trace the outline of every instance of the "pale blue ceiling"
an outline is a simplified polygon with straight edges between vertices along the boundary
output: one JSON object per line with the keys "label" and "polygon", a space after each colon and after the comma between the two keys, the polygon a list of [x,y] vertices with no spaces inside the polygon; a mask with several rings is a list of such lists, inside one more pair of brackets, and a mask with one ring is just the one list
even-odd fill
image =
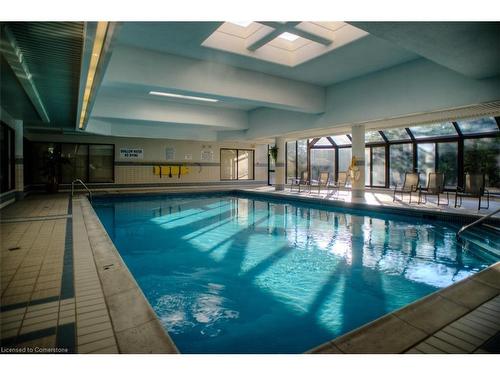
{"label": "pale blue ceiling", "polygon": [[201,46],[202,42],[214,31],[220,26],[221,22],[124,22],[116,42],[133,46],[194,58],[222,63],[265,73],[281,77],[325,86],[396,65],[418,58],[418,55],[379,38],[369,35],[345,46],[295,67],[289,67],[227,52],[215,50]]}
{"label": "pale blue ceiling", "polygon": [[471,78],[482,79],[499,75],[500,71],[500,22],[351,22],[349,23],[370,33],[416,53],[432,61]]}

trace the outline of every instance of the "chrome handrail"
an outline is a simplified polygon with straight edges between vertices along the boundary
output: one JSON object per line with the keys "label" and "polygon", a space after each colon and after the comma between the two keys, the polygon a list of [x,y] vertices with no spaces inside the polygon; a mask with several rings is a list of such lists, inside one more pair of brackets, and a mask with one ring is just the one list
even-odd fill
{"label": "chrome handrail", "polygon": [[74,186],[76,182],[80,183],[87,191],[89,195],[89,200],[92,201],[92,193],[91,191],[81,179],[76,179],[72,181],[71,188],[71,195],[73,198],[74,194]]}
{"label": "chrome handrail", "polygon": [[456,237],[457,240],[460,240],[460,237],[463,232],[477,225],[496,214],[500,212],[500,209],[497,209],[497,210],[487,215],[480,218],[472,223],[469,224],[464,226],[457,232]]}

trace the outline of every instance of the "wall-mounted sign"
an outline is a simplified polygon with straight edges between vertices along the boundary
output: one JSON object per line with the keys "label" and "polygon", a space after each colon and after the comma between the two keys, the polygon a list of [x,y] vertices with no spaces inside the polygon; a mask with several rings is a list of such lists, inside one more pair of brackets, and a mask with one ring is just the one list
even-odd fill
{"label": "wall-mounted sign", "polygon": [[201,161],[213,161],[213,151],[211,150],[202,150],[201,153]]}
{"label": "wall-mounted sign", "polygon": [[120,148],[120,158],[125,159],[143,159],[144,151],[143,149],[133,148]]}
{"label": "wall-mounted sign", "polygon": [[184,156],[184,160],[192,160],[192,154],[185,154]]}
{"label": "wall-mounted sign", "polygon": [[165,156],[165,157],[167,161],[171,161],[175,160],[175,148],[173,147],[166,147]]}

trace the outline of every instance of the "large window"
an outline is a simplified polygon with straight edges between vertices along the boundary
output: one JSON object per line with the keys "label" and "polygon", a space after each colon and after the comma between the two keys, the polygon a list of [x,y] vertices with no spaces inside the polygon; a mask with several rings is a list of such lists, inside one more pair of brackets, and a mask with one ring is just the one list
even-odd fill
{"label": "large window", "polygon": [[273,145],[275,144],[268,144],[268,184],[273,186],[275,183],[275,173],[276,163],[274,159],[271,156],[269,152],[270,148],[275,146]]}
{"label": "large window", "polygon": [[[500,187],[500,123],[498,117],[485,117],[476,119],[451,121],[431,124],[418,125],[365,132],[365,185],[375,187],[389,187],[402,184],[406,172],[418,171],[420,175],[420,185],[426,186],[429,173],[437,171],[445,174],[445,189],[452,190],[463,183],[463,172],[485,172],[488,187]],[[317,179],[320,171],[329,171],[333,180],[337,172],[348,170],[352,154],[352,140],[349,134],[310,139],[315,143],[308,143],[307,139],[287,143],[287,177],[298,177],[309,168],[311,178]]]}
{"label": "large window", "polygon": [[421,143],[417,145],[417,169],[420,174],[420,182],[421,186],[426,186],[428,173],[435,171],[435,143]]}
{"label": "large window", "polygon": [[82,144],[61,144],[61,155],[69,160],[69,163],[63,164],[61,167],[62,183],[70,183],[76,179],[80,179],[87,182],[88,170],[89,172],[88,163],[88,150],[89,146]]}
{"label": "large window", "polygon": [[404,143],[402,144],[395,144],[390,146],[390,185],[402,185],[404,181],[404,177],[406,172],[413,172],[413,144],[409,143]]}
{"label": "large window", "polygon": [[489,138],[466,139],[464,142],[464,172],[475,173],[486,173],[486,186],[491,187],[500,188],[500,137],[491,137]]}
{"label": "large window", "polygon": [[0,162],[1,166],[0,171],[0,193],[15,189],[15,152],[14,148],[15,138],[14,130],[2,123],[0,126]]}
{"label": "large window", "polygon": [[372,167],[372,186],[385,187],[385,147],[372,147],[372,163],[371,161]]}
{"label": "large window", "polygon": [[294,141],[292,142],[287,142],[286,146],[287,154],[287,161],[286,159],[287,165],[286,170],[287,176],[287,180],[291,178],[295,178],[296,176],[296,167],[297,157],[296,142]]}
{"label": "large window", "polygon": [[370,149],[371,148],[367,147],[365,149],[365,186],[371,186],[371,172],[370,174],[371,168],[371,158]]}
{"label": "large window", "polygon": [[496,121],[494,117],[484,117],[486,118],[472,119],[474,120],[458,121],[457,123],[459,127],[461,132],[464,134],[498,132],[499,128]]}
{"label": "large window", "polygon": [[388,140],[389,141],[391,141],[410,140],[410,137],[408,133],[405,128],[396,128],[392,129],[388,129],[384,130],[383,131],[384,134]]}
{"label": "large window", "polygon": [[334,175],[335,153],[335,149],[311,149],[311,178],[318,180],[320,172],[330,172],[330,177],[332,180]]}
{"label": "large window", "polygon": [[307,163],[308,153],[307,144],[307,140],[303,139],[305,140],[298,140],[297,143],[297,177],[301,177],[302,173],[307,171]]}
{"label": "large window", "polygon": [[254,150],[228,149],[221,149],[220,155],[221,163],[221,180],[254,180]]}
{"label": "large window", "polygon": [[89,182],[113,182],[114,174],[114,149],[113,145],[89,145]]}
{"label": "large window", "polygon": [[365,186],[385,187],[385,164],[386,166],[385,157],[385,147],[383,146],[377,147],[374,146],[370,147],[365,147]]}
{"label": "large window", "polygon": [[59,183],[70,183],[76,179],[80,179],[85,182],[94,183],[110,183],[114,182],[114,145],[102,144],[57,143],[49,142],[29,142],[25,150],[32,173],[32,182],[36,184],[47,183],[46,169],[44,163],[49,152],[60,152],[62,157],[68,162],[62,163],[56,172]]}
{"label": "large window", "polygon": [[384,140],[381,135],[378,131],[367,131],[365,134],[365,143],[380,143],[384,142]]}
{"label": "large window", "polygon": [[438,172],[444,173],[445,179],[445,187],[450,188],[454,188],[457,186],[458,166],[458,142],[443,142],[437,144],[437,153],[438,157],[437,164],[437,168]]}
{"label": "large window", "polygon": [[348,169],[350,165],[352,157],[352,148],[348,147],[350,148],[339,148],[338,155],[339,161],[338,159],[338,164],[339,172],[343,172],[348,171]]}
{"label": "large window", "polygon": [[447,122],[443,123],[422,125],[410,127],[410,130],[414,137],[418,139],[425,138],[435,137],[458,136],[457,132],[456,132],[455,128],[451,122]]}

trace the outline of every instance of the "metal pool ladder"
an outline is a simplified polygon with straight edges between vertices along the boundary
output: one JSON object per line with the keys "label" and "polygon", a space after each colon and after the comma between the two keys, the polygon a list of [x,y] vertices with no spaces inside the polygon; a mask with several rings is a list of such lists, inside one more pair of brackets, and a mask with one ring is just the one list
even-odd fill
{"label": "metal pool ladder", "polygon": [[71,195],[73,198],[74,194],[74,187],[75,183],[80,183],[87,191],[89,195],[89,200],[92,201],[92,193],[91,191],[84,182],[80,179],[76,179],[72,181],[71,188]]}
{"label": "metal pool ladder", "polygon": [[[469,224],[464,226],[457,232],[456,236],[457,240],[460,240],[461,238],[461,234],[467,230],[481,223],[487,219],[491,217],[500,212],[500,209],[497,209],[497,210],[489,214],[478,219],[472,223]],[[494,227],[492,227],[495,229],[498,229]]]}

